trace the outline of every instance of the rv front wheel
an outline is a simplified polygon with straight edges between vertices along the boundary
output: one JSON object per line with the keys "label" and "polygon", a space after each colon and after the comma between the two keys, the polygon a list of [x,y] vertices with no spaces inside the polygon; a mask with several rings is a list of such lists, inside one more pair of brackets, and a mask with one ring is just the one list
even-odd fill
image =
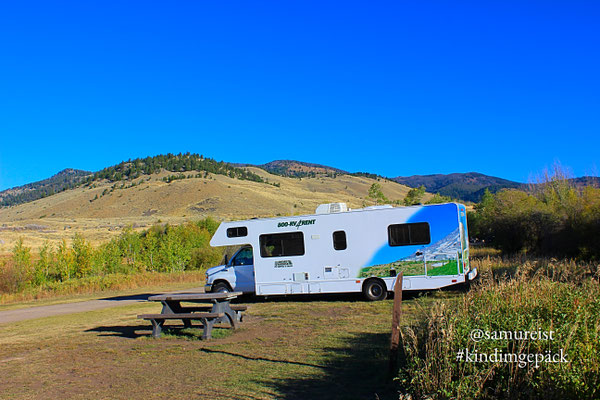
{"label": "rv front wheel", "polygon": [[218,283],[214,284],[211,291],[214,293],[227,293],[232,291],[228,284],[224,282],[216,282]]}
{"label": "rv front wheel", "polygon": [[387,296],[387,288],[384,282],[378,279],[371,279],[364,284],[363,289],[363,293],[365,297],[368,301],[375,301],[384,300]]}

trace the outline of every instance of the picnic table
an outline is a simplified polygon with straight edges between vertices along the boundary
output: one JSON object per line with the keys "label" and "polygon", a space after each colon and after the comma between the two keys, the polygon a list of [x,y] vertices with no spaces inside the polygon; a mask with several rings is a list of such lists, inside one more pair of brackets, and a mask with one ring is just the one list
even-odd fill
{"label": "picnic table", "polygon": [[[152,296],[147,299],[151,301],[161,302],[163,307],[160,314],[148,314],[138,315],[138,319],[150,320],[152,323],[153,331],[152,335],[156,338],[160,337],[165,320],[182,320],[184,327],[192,327],[191,320],[201,320],[203,327],[203,339],[210,339],[213,327],[218,323],[228,323],[233,329],[237,329],[238,323],[242,321],[242,312],[248,308],[242,305],[231,305],[230,301],[241,295],[243,292],[221,292],[217,293],[197,293],[165,294]],[[195,304],[192,306],[182,306],[182,302]]]}

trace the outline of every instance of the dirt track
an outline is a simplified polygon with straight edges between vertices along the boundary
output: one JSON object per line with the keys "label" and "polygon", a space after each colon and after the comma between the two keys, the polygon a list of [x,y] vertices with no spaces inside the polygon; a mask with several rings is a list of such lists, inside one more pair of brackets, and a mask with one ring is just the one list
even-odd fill
{"label": "dirt track", "polygon": [[[121,306],[146,301],[149,296],[160,293],[147,293],[134,295],[110,297],[92,300],[70,303],[49,305],[47,306],[37,306],[4,311],[0,311],[0,324],[16,322],[25,320],[59,315],[91,311],[110,307]],[[204,288],[193,288],[184,290],[177,292],[203,292]]]}

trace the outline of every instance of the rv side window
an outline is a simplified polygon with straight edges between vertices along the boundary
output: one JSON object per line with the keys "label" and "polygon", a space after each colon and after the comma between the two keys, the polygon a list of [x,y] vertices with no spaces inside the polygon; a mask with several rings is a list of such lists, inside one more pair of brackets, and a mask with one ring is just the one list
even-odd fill
{"label": "rv side window", "polygon": [[260,235],[259,239],[260,243],[260,250],[262,258],[271,257],[296,256],[304,255],[305,251],[304,244],[304,236],[302,232],[288,232],[290,233],[268,234]]}
{"label": "rv side window", "polygon": [[430,237],[430,229],[429,224],[425,222],[424,223],[397,224],[388,226],[388,241],[390,246],[401,246],[412,245],[429,244],[431,240]]}
{"label": "rv side window", "polygon": [[333,232],[333,246],[335,250],[345,250],[347,247],[346,235],[345,231],[337,231]]}
{"label": "rv side window", "polygon": [[244,237],[248,235],[247,227],[233,227],[227,229],[227,237],[231,238],[240,237]]}

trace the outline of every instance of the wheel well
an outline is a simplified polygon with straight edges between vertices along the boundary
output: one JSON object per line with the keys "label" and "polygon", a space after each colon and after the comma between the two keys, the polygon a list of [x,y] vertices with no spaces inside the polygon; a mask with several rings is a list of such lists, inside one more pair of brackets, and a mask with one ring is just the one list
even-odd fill
{"label": "wheel well", "polygon": [[383,279],[376,277],[370,277],[364,281],[362,287],[362,289],[363,293],[368,282],[376,280],[376,281],[380,281],[386,291],[388,290],[385,281],[383,281]]}
{"label": "wheel well", "polygon": [[218,284],[221,283],[222,283],[226,284],[230,291],[234,291],[233,290],[230,284],[227,280],[221,279],[219,279],[213,282],[213,287]]}

